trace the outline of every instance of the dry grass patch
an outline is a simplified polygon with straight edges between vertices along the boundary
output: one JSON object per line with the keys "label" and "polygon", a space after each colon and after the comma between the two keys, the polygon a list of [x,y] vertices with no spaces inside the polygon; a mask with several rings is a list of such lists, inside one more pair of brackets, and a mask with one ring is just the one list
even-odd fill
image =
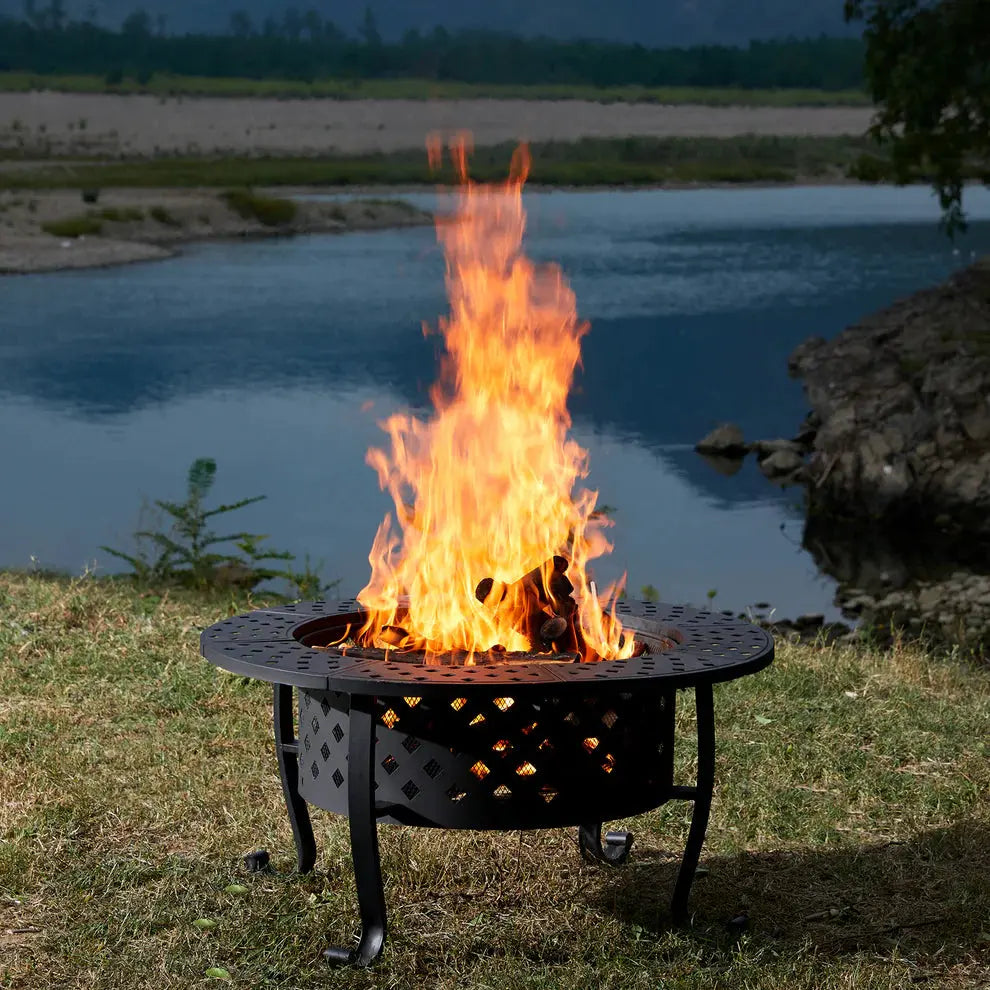
{"label": "dry grass patch", "polygon": [[[773,668],[717,690],[718,786],[690,930],[668,929],[667,905],[690,809],[677,803],[630,822],[637,838],[630,864],[613,872],[582,863],[571,831],[460,833],[393,827],[381,829],[391,928],[385,959],[373,972],[326,972],[318,954],[329,939],[345,941],[356,929],[346,821],[316,812],[319,870],[306,878],[289,873],[293,858],[270,735],[267,687],[216,670],[198,656],[198,631],[218,618],[252,606],[242,599],[140,594],[122,583],[0,574],[0,985],[12,988],[182,988],[210,984],[206,970],[220,966],[244,987],[717,988],[819,988],[986,987],[990,982],[990,770],[987,755],[990,678],[984,669],[899,648],[888,652],[782,646]],[[258,846],[271,849],[278,873],[249,876],[240,871],[239,856]],[[750,930],[732,935],[724,923],[745,910]],[[681,772],[691,772],[687,749],[682,745]],[[685,738],[692,728],[685,712],[679,728]]]}

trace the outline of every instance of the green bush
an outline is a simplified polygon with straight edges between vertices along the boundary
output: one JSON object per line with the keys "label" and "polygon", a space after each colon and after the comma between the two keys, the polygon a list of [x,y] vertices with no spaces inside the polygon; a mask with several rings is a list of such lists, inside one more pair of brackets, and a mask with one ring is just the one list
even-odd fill
{"label": "green bush", "polygon": [[151,207],[148,212],[150,217],[157,222],[164,225],[174,227],[178,227],[182,226],[181,222],[164,207],[159,205]]}
{"label": "green bush", "polygon": [[287,199],[259,195],[248,189],[234,189],[224,193],[222,197],[230,208],[242,218],[256,220],[266,226],[281,226],[291,223],[295,218],[298,211],[297,203]]}
{"label": "green bush", "polygon": [[[140,529],[136,534],[137,551],[131,554],[103,545],[102,550],[130,564],[136,581],[145,586],[179,585],[204,589],[230,587],[250,589],[262,581],[276,579],[287,581],[301,597],[317,597],[333,586],[324,583],[307,556],[303,571],[296,571],[290,566],[295,556],[287,551],[272,550],[262,545],[267,536],[243,531],[218,535],[210,529],[210,520],[263,500],[265,496],[259,495],[208,508],[204,503],[215,481],[218,466],[213,458],[197,458],[188,469],[186,498],[183,502],[155,499],[154,505],[171,519],[169,530]],[[236,551],[216,549],[223,544],[232,544]],[[267,565],[270,561],[288,562],[274,567]]]}
{"label": "green bush", "polygon": [[101,210],[98,213],[90,215],[100,219],[112,222],[117,222],[140,221],[144,219],[144,213],[141,209],[132,207],[124,208],[117,208],[109,207]]}
{"label": "green bush", "polygon": [[47,222],[42,224],[42,229],[49,234],[59,237],[75,238],[86,235],[99,235],[102,230],[102,221],[92,216],[84,215]]}

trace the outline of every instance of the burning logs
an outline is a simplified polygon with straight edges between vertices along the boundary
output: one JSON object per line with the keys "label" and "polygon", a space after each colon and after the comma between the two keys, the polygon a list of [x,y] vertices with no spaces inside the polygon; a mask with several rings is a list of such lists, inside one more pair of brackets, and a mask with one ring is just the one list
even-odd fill
{"label": "burning logs", "polygon": [[566,575],[568,559],[558,554],[509,585],[487,577],[479,582],[475,591],[476,598],[487,607],[495,611],[506,609],[510,611],[513,627],[526,638],[532,652],[557,654],[574,653],[580,656],[585,652],[579,625],[576,621],[577,605],[572,596],[573,585]]}

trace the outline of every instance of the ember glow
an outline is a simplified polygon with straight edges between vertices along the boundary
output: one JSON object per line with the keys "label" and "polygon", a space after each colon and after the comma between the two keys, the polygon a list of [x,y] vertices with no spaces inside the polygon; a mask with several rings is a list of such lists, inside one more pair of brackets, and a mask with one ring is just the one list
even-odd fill
{"label": "ember glow", "polygon": [[[472,183],[467,175],[467,144],[462,140],[450,148],[460,178],[452,214],[437,221],[437,234],[445,252],[450,315],[438,323],[446,345],[439,381],[430,391],[435,413],[427,420],[396,414],[381,424],[390,439],[390,450],[370,449],[367,459],[396,503],[379,528],[370,554],[371,580],[357,597],[371,615],[358,638],[362,643],[392,650],[467,651],[468,655],[521,651],[580,655],[584,661],[632,657],[635,645],[609,608],[611,588],[599,598],[587,572],[588,561],[612,549],[603,531],[609,522],[595,514],[596,492],[574,486],[587,475],[588,453],[567,435],[571,422],[565,405],[587,325],[578,322],[574,295],[556,265],[535,265],[521,252],[525,220],[521,193],[530,162],[525,147],[515,152],[508,181],[492,185]],[[430,145],[431,163],[439,158],[440,144]]]}

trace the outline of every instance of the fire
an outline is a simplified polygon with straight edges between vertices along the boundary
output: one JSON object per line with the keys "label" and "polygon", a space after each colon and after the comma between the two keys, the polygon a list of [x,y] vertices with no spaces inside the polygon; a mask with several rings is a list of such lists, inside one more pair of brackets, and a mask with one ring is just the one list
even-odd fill
{"label": "fire", "polygon": [[[396,414],[381,424],[390,439],[390,451],[372,448],[367,459],[396,505],[379,527],[369,558],[373,574],[358,598],[371,615],[359,638],[365,643],[387,648],[425,650],[429,655],[460,650],[472,657],[487,651],[533,651],[536,641],[546,653],[574,651],[586,660],[632,657],[635,645],[609,608],[611,588],[600,601],[587,562],[612,549],[603,531],[609,522],[594,512],[598,493],[574,485],[588,474],[588,453],[567,435],[571,422],[565,405],[588,324],[578,322],[574,295],[556,265],[534,265],[521,251],[526,218],[521,194],[530,163],[526,148],[516,150],[507,182],[489,185],[472,182],[467,175],[465,139],[450,147],[460,177],[452,216],[437,220],[437,233],[445,253],[450,314],[438,324],[446,345],[439,382],[430,390],[435,414],[428,420]],[[430,144],[431,163],[439,159],[440,145]]]}

